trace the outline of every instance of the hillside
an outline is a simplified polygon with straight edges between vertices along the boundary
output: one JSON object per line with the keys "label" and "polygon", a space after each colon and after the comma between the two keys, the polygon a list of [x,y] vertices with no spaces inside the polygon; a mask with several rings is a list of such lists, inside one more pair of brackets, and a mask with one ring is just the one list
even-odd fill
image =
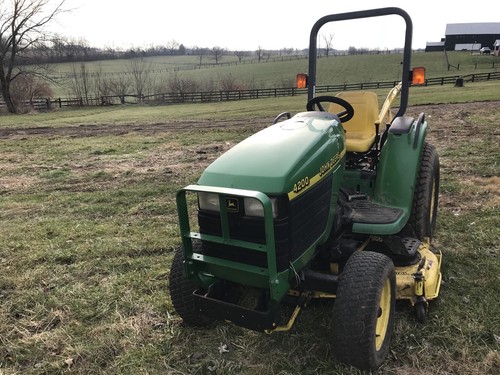
{"label": "hillside", "polygon": [[[200,66],[198,56],[164,56],[147,58],[135,62],[148,77],[149,83],[146,88],[146,93],[173,92],[172,82],[189,83],[194,91],[207,91],[224,89],[220,86],[229,85],[234,88],[247,89],[285,87],[293,86],[296,73],[307,71],[307,56],[291,56],[275,57],[259,62],[254,59],[245,59],[240,64],[235,56],[223,56],[217,65],[207,55]],[[400,63],[402,58],[402,54],[388,54],[332,56],[318,59],[318,84],[331,84],[399,80],[401,72]],[[89,82],[89,86],[97,86],[97,79],[102,86],[102,82],[115,82],[130,79],[132,60],[108,60],[96,62],[55,64],[50,66],[52,79],[58,84],[53,84],[54,97],[76,96],[72,77],[80,77],[84,72]],[[476,54],[472,55],[468,52],[448,52],[449,63],[454,66],[449,69],[444,53],[437,52],[431,53],[415,52],[413,56],[413,66],[426,66],[428,77],[452,76],[489,71],[498,71],[500,63],[496,57]],[[128,94],[134,93],[130,87]]]}

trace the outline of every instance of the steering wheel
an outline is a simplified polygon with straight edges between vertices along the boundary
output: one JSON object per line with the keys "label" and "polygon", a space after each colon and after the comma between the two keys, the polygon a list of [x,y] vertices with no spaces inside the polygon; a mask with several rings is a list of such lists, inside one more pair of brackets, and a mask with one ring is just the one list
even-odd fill
{"label": "steering wheel", "polygon": [[343,99],[338,97],[332,96],[318,96],[313,98],[307,103],[306,107],[308,111],[314,111],[314,106],[318,107],[319,111],[325,111],[324,107],[321,104],[321,102],[328,102],[338,104],[345,110],[338,113],[337,114],[341,122],[346,122],[350,120],[354,115],[354,109],[350,103]]}

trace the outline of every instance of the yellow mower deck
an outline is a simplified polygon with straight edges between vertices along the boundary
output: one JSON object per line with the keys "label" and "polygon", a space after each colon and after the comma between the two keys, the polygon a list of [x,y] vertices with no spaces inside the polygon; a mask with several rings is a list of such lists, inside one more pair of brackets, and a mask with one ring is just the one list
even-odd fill
{"label": "yellow mower deck", "polygon": [[[429,301],[438,297],[442,280],[441,265],[442,255],[440,251],[435,252],[431,250],[430,242],[427,238],[419,244],[418,251],[420,255],[420,260],[418,263],[408,266],[395,267],[396,279],[396,300],[408,300],[416,309],[417,320],[422,321],[425,319],[425,311]],[[336,298],[334,294],[313,291],[304,293],[308,296],[295,290],[291,289],[288,294],[295,297],[305,297],[308,299],[315,299]],[[265,331],[268,333],[286,331],[291,329],[301,310],[305,304],[296,306],[287,324],[282,326],[276,326],[274,329]],[[334,263],[330,265],[331,271],[335,273],[338,269],[338,264]],[[368,239],[358,251],[364,251],[362,250],[369,241]]]}
{"label": "yellow mower deck", "polygon": [[[422,261],[414,265],[403,267],[395,267],[396,277],[396,298],[409,300],[413,305],[416,301],[416,297],[423,296],[428,301],[437,298],[440,290],[441,280],[441,262],[442,256],[441,252],[435,253],[431,251],[429,241],[423,241],[420,245],[418,250],[421,256]],[[416,280],[416,274],[420,272],[422,276],[422,281]]]}

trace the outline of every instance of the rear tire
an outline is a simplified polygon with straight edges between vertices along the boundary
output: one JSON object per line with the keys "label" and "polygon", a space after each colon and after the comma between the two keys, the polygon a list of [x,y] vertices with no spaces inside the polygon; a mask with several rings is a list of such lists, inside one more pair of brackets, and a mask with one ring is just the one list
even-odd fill
{"label": "rear tire", "polygon": [[333,327],[332,347],[334,356],[340,361],[356,367],[362,370],[375,370],[381,365],[388,355],[394,323],[396,292],[396,277],[393,263],[387,256],[377,253],[365,251],[358,251],[350,257],[340,277],[333,312]]}
{"label": "rear tire", "polygon": [[423,148],[420,166],[415,189],[412,208],[409,220],[409,223],[413,229],[417,238],[422,241],[425,237],[432,238],[435,230],[436,223],[439,192],[440,169],[439,158],[435,147],[425,141]]}
{"label": "rear tire", "polygon": [[[193,293],[199,287],[184,276],[184,252],[182,247],[176,250],[172,264],[169,277],[169,289],[172,303],[175,310],[185,323],[194,326],[207,326],[214,320],[202,314],[195,308]],[[193,245],[194,252],[201,244],[194,242]]]}

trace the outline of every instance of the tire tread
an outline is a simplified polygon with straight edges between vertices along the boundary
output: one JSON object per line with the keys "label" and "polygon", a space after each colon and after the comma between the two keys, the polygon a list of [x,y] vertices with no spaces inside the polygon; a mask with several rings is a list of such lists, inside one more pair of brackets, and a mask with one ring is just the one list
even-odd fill
{"label": "tire tread", "polygon": [[[361,369],[377,369],[386,357],[388,353],[394,321],[395,291],[395,276],[393,263],[387,256],[372,252],[357,252],[351,256],[340,278],[338,292],[334,307],[332,347],[335,357],[342,362],[349,364]],[[378,306],[382,289],[387,277],[389,277],[391,284],[391,311],[385,340],[380,350],[376,352],[374,339],[377,319],[373,315]]]}

